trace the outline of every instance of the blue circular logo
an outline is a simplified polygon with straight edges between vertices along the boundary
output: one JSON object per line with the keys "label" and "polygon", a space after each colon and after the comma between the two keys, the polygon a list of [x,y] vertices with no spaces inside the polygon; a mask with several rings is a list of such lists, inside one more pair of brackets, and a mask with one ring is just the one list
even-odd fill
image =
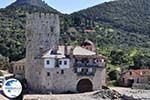
{"label": "blue circular logo", "polygon": [[16,98],[17,97],[21,94],[22,90],[22,86],[20,82],[16,79],[9,79],[5,81],[3,87],[3,91],[6,96],[10,98]]}

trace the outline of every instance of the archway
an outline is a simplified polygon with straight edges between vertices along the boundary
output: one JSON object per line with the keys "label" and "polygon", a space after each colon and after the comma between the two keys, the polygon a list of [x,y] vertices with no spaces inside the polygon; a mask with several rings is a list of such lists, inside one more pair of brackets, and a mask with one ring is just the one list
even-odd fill
{"label": "archway", "polygon": [[93,90],[93,86],[91,81],[88,79],[82,79],[78,82],[77,87],[77,91],[81,93],[85,92],[89,92]]}

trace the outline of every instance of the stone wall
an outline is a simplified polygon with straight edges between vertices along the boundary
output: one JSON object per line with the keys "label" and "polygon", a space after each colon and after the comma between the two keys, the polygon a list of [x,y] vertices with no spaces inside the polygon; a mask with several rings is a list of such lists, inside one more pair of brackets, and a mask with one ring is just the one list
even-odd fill
{"label": "stone wall", "polygon": [[101,88],[102,85],[105,85],[105,68],[96,68],[96,72],[94,76],[90,76],[86,75],[82,76],[78,76],[73,67],[77,66],[73,66],[74,62],[73,58],[71,56],[70,62],[71,60],[70,67],[71,68],[64,68],[66,69],[58,68],[44,68],[44,59],[41,58],[41,54],[50,49],[57,50],[59,42],[59,32],[60,34],[59,28],[60,30],[59,23],[59,19],[58,15],[52,14],[40,14],[36,13],[34,14],[28,14],[27,16],[26,35],[26,66],[25,77],[27,80],[30,90],[34,90],[38,92],[43,92],[50,91],[54,93],[69,92],[67,91],[73,92],[77,92],[77,86],[78,82],[82,79],[88,79],[92,82],[93,88],[93,90],[97,90]]}
{"label": "stone wall", "polygon": [[25,59],[22,59],[16,62],[13,62],[13,73],[15,76],[15,78],[21,79],[25,77]]}
{"label": "stone wall", "polygon": [[150,84],[146,83],[134,83],[132,86],[132,88],[137,89],[148,89],[149,91],[150,87]]}
{"label": "stone wall", "polygon": [[60,29],[59,26],[59,19],[58,15],[54,14],[48,14],[40,13],[42,14],[36,13],[32,14],[27,14],[26,27],[26,67],[25,76],[28,82],[29,86],[33,88],[34,89],[41,88],[41,85],[40,87],[42,80],[41,80],[43,65],[43,59],[40,59],[41,54],[45,52],[50,49],[54,49],[56,50],[58,46],[59,40]]}

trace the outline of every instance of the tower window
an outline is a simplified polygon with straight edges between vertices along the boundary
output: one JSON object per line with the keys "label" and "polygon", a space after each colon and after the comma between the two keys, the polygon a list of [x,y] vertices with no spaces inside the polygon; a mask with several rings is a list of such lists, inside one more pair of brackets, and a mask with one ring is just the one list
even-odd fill
{"label": "tower window", "polygon": [[48,40],[44,41],[47,43],[48,43]]}
{"label": "tower window", "polygon": [[47,76],[50,76],[50,72],[47,72]]}
{"label": "tower window", "polygon": [[61,70],[61,74],[64,74],[64,70]]}
{"label": "tower window", "polygon": [[52,27],[50,28],[51,32],[54,32],[54,27]]}
{"label": "tower window", "polygon": [[49,59],[48,61],[47,59],[46,64],[49,65],[50,63]]}

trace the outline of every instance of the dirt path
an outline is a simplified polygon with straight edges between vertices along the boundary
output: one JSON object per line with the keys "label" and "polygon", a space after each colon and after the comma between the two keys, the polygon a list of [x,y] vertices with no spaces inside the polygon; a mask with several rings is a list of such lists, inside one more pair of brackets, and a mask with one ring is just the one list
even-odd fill
{"label": "dirt path", "polygon": [[[50,95],[26,95],[24,96],[24,100],[27,100],[25,99],[29,100],[33,99],[44,100],[98,100],[94,98],[89,95],[93,94],[93,92],[88,92],[90,93],[76,94],[64,94],[52,95],[54,94]],[[103,100],[102,98],[101,100]]]}
{"label": "dirt path", "polygon": [[127,88],[119,87],[111,87],[111,89],[116,91],[123,95],[130,96],[131,96],[136,99],[146,100],[150,100],[150,90],[146,90],[136,89]]}
{"label": "dirt path", "polygon": [[9,99],[0,94],[0,100],[9,100]]}

